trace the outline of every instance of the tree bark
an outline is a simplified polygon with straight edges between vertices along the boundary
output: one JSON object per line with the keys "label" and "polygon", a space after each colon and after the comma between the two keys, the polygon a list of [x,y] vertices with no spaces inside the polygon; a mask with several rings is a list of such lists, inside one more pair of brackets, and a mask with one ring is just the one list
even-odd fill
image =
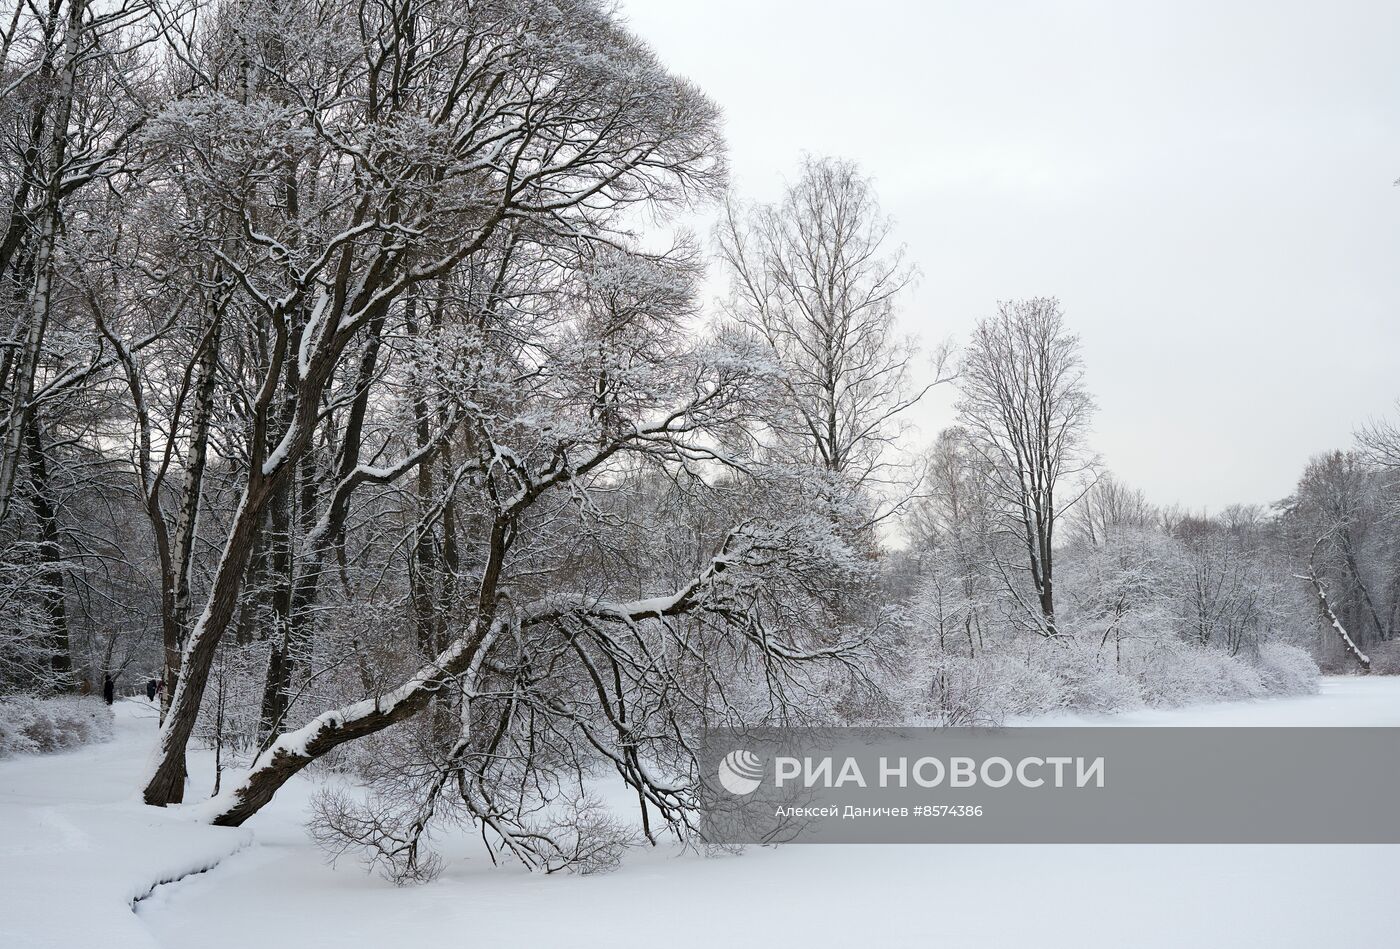
{"label": "tree bark", "polygon": [[167,635],[164,642],[164,666],[161,717],[166,715],[180,675],[182,652],[189,628],[189,616],[192,596],[191,572],[204,475],[207,465],[209,433],[213,409],[217,371],[219,328],[222,312],[215,310],[199,357],[190,445],[173,537],[172,564],[174,572],[170,620],[162,626]]}
{"label": "tree bark", "polygon": [[1349,634],[1344,626],[1331,607],[1325,588],[1314,570],[1307,578],[1313,585],[1321,612],[1338,634],[1346,650],[1358,663],[1365,673],[1370,671],[1371,663],[1369,656],[1363,652]]}
{"label": "tree bark", "polygon": [[30,402],[48,320],[53,288],[53,258],[62,210],[63,172],[69,141],[69,128],[72,112],[85,0],[70,0],[63,42],[62,62],[54,75],[51,57],[47,57],[40,75],[54,84],[53,109],[45,152],[47,174],[35,232],[31,266],[33,278],[28,304],[28,323],[15,373],[4,441],[0,446],[0,521],[4,520],[10,508],[29,421]]}
{"label": "tree bark", "polygon": [[71,652],[66,603],[66,590],[60,537],[57,525],[57,510],[53,500],[47,463],[43,446],[39,419],[33,418],[26,434],[30,472],[30,499],[39,527],[43,609],[48,619],[48,641],[50,652],[50,667],[60,688],[66,691],[73,689]]}
{"label": "tree bark", "polygon": [[318,757],[347,742],[369,735],[414,716],[427,707],[434,694],[446,683],[468,671],[483,648],[494,625],[496,590],[501,577],[510,529],[509,520],[496,521],[489,542],[489,550],[477,602],[476,618],[466,632],[398,689],[388,695],[370,699],[320,715],[297,731],[279,736],[258,758],[241,782],[214,802],[213,824],[237,827],[268,803],[283,784]]}

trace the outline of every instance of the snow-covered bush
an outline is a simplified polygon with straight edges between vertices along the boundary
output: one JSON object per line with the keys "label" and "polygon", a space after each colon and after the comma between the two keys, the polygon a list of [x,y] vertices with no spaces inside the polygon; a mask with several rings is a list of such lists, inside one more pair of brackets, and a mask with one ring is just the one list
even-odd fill
{"label": "snow-covered bush", "polygon": [[1206,647],[1180,640],[1168,640],[1152,644],[1142,652],[1127,651],[1124,664],[1140,682],[1144,701],[1151,706],[1168,707],[1204,702],[1251,698],[1266,694],[1267,690],[1258,670],[1241,657],[1228,655],[1224,650]]}
{"label": "snow-covered bush", "polygon": [[1032,667],[1023,658],[1006,655],[984,655],[974,658],[946,654],[937,658],[919,702],[912,711],[916,719],[952,726],[981,726],[998,725],[1011,717],[1041,714],[1060,705],[1056,679],[1049,671]]}
{"label": "snow-covered bush", "polygon": [[[1173,637],[1144,641],[1126,641],[1113,650],[1085,640],[1049,641],[1029,638],[978,653],[975,657],[911,649],[909,655],[922,669],[915,688],[901,688],[891,697],[905,709],[908,720],[949,725],[998,725],[1012,719],[1065,710],[1105,713],[1129,710],[1143,706],[1174,707],[1189,704],[1316,692],[1319,671],[1306,651],[1285,643],[1265,642],[1255,655],[1231,653]],[[894,674],[910,682],[907,667]]]}
{"label": "snow-covered bush", "polygon": [[113,716],[110,708],[97,698],[61,697],[43,698],[15,697],[0,700],[0,758],[23,753],[49,753],[74,748],[86,744],[111,740],[113,729]]}
{"label": "snow-covered bush", "polygon": [[1109,713],[1146,705],[1161,707],[1316,691],[1318,669],[1299,644],[1312,640],[1313,609],[1267,541],[1261,511],[1233,508],[1216,521],[1179,516],[1169,525],[1117,507],[1096,507],[1073,541],[1059,551],[1054,637],[1045,635],[1036,592],[1019,573],[999,568],[987,577],[984,564],[1015,564],[1016,554],[990,534],[979,556],[959,558],[955,539],[979,529],[975,522],[952,523],[965,509],[947,503],[927,509],[916,555],[917,591],[910,600],[902,674],[917,668],[922,690],[908,706],[912,718],[980,725],[1056,709]]}
{"label": "snow-covered bush", "polygon": [[1061,709],[1109,712],[1135,708],[1143,702],[1135,679],[1115,668],[1111,660],[1078,643],[1029,642],[1013,652],[986,652],[974,658],[947,654],[936,659],[923,701],[915,711],[916,717],[949,725],[999,725],[1012,718],[1038,715]]}
{"label": "snow-covered bush", "polygon": [[1258,670],[1267,690],[1274,694],[1311,694],[1317,692],[1320,672],[1317,664],[1306,651],[1296,646],[1284,643],[1268,642],[1260,646],[1258,658]]}
{"label": "snow-covered bush", "polygon": [[1093,712],[1114,712],[1138,707],[1143,704],[1139,683],[1117,665],[1112,654],[1095,649],[1092,645],[1077,641],[1047,644],[1040,662],[1052,672],[1057,682],[1058,706]]}

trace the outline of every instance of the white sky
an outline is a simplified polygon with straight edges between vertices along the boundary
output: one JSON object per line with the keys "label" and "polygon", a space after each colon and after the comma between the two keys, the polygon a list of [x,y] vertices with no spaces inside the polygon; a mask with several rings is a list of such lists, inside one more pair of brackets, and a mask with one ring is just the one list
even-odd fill
{"label": "white sky", "polygon": [[[949,336],[958,343],[999,298],[1056,295],[1083,341],[1090,386],[1100,404],[1093,440],[1113,472],[1157,501],[1215,509],[1234,501],[1267,503],[1288,494],[1309,454],[1349,444],[1355,426],[1390,409],[1400,389],[1400,165],[1400,3],[1159,0],[1155,3],[847,0],[621,0],[622,13],[674,71],[692,78],[724,108],[735,185],[746,198],[774,199],[803,152],[854,158],[875,181],[882,202],[924,276],[902,309],[906,326],[930,343]],[[953,418],[947,396],[919,411],[925,440]]]}

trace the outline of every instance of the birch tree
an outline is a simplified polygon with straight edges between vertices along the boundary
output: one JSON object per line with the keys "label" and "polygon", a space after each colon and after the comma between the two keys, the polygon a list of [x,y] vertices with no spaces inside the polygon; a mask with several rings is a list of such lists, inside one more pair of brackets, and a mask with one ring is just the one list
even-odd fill
{"label": "birch tree", "polygon": [[[0,236],[0,320],[6,337],[0,343],[0,536],[24,549],[26,534],[35,534],[43,577],[33,588],[40,602],[55,681],[73,685],[68,605],[71,583],[56,488],[64,479],[54,445],[72,444],[65,420],[81,416],[90,424],[101,412],[89,411],[99,399],[89,390],[116,361],[95,331],[78,285],[91,237],[116,222],[112,212],[130,190],[134,175],[133,140],[164,91],[154,87],[152,62],[164,33],[150,5],[140,0],[107,5],[71,0],[44,4],[14,3],[0,34],[0,119],[8,130],[0,163],[3,232]],[[26,501],[34,516],[31,527],[16,523],[17,501]],[[73,413],[69,406],[84,402],[85,410]]]}
{"label": "birch tree", "polygon": [[1305,562],[1315,587],[1326,586],[1330,593],[1329,608],[1338,617],[1327,622],[1339,622],[1360,647],[1393,639],[1399,602],[1395,597],[1400,575],[1395,568],[1393,538],[1386,530],[1385,513],[1389,502],[1387,475],[1367,464],[1366,457],[1357,453],[1336,451],[1312,458],[1305,469],[1294,494],[1284,502],[1285,515],[1296,537],[1298,559]]}
{"label": "birch tree", "polygon": [[835,472],[854,485],[873,490],[887,489],[901,479],[895,446],[906,427],[904,414],[941,380],[946,350],[935,352],[931,379],[916,382],[914,343],[899,333],[895,314],[916,273],[892,238],[892,223],[881,211],[871,182],[851,162],[828,158],[804,160],[798,181],[775,204],[746,207],[731,199],[717,231],[719,251],[730,275],[730,292],[724,308],[734,323],[761,343],[771,360],[783,370],[783,411],[771,421],[783,456]]}

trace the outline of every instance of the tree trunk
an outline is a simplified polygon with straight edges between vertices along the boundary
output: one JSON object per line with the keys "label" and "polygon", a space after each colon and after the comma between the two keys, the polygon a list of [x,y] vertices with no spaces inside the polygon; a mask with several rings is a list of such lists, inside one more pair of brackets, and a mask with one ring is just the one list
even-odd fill
{"label": "tree trunk", "polygon": [[79,55],[79,42],[83,29],[84,0],[70,0],[63,44],[62,62],[55,76],[52,70],[52,60],[46,58],[40,77],[53,82],[53,117],[49,127],[45,158],[47,162],[45,188],[40,208],[31,263],[33,281],[27,307],[29,320],[15,371],[4,441],[0,448],[0,523],[4,520],[10,508],[31,409],[29,405],[48,321],[53,285],[53,258],[62,208],[62,185]]}
{"label": "tree trunk", "polygon": [[372,734],[420,713],[444,684],[459,676],[471,672],[490,644],[489,639],[494,630],[496,591],[503,571],[511,523],[497,519],[492,528],[476,608],[475,621],[454,642],[394,692],[322,714],[295,732],[282,735],[260,754],[239,784],[214,802],[213,824],[237,827],[268,803],[282,785],[315,759],[344,743]]}
{"label": "tree trunk", "polygon": [[1314,570],[1307,578],[1312,584],[1315,591],[1320,609],[1324,617],[1337,632],[1346,650],[1359,664],[1365,672],[1369,672],[1371,665],[1370,659],[1357,645],[1331,607],[1325,588]]}
{"label": "tree trunk", "polygon": [[172,634],[164,640],[164,666],[161,717],[166,716],[180,673],[182,652],[188,632],[191,601],[191,570],[202,491],[202,483],[207,463],[209,433],[214,401],[217,366],[220,312],[215,309],[199,358],[190,446],[174,532],[172,562],[174,571],[170,621],[163,624],[163,629]]}
{"label": "tree trunk", "polygon": [[42,593],[44,612],[48,619],[48,638],[50,653],[50,668],[62,690],[71,690],[74,684],[71,677],[72,665],[66,603],[66,592],[60,536],[57,525],[57,513],[51,492],[47,460],[44,454],[39,418],[32,418],[26,436],[30,474],[30,499],[39,528]]}
{"label": "tree trunk", "polygon": [[185,749],[196,722],[211,666],[222,634],[232,618],[236,607],[243,573],[257,533],[269,491],[276,487],[274,481],[254,474],[245,488],[214,578],[212,590],[203,613],[190,634],[188,647],[183,658],[183,672],[171,700],[170,709],[162,728],[156,767],[144,790],[143,797],[147,804],[163,805],[182,801],[185,775]]}
{"label": "tree trunk", "polygon": [[1380,640],[1385,641],[1390,638],[1386,624],[1382,621],[1366,584],[1360,573],[1348,531],[1341,537],[1341,546],[1345,564],[1354,584],[1360,593],[1369,618]]}

